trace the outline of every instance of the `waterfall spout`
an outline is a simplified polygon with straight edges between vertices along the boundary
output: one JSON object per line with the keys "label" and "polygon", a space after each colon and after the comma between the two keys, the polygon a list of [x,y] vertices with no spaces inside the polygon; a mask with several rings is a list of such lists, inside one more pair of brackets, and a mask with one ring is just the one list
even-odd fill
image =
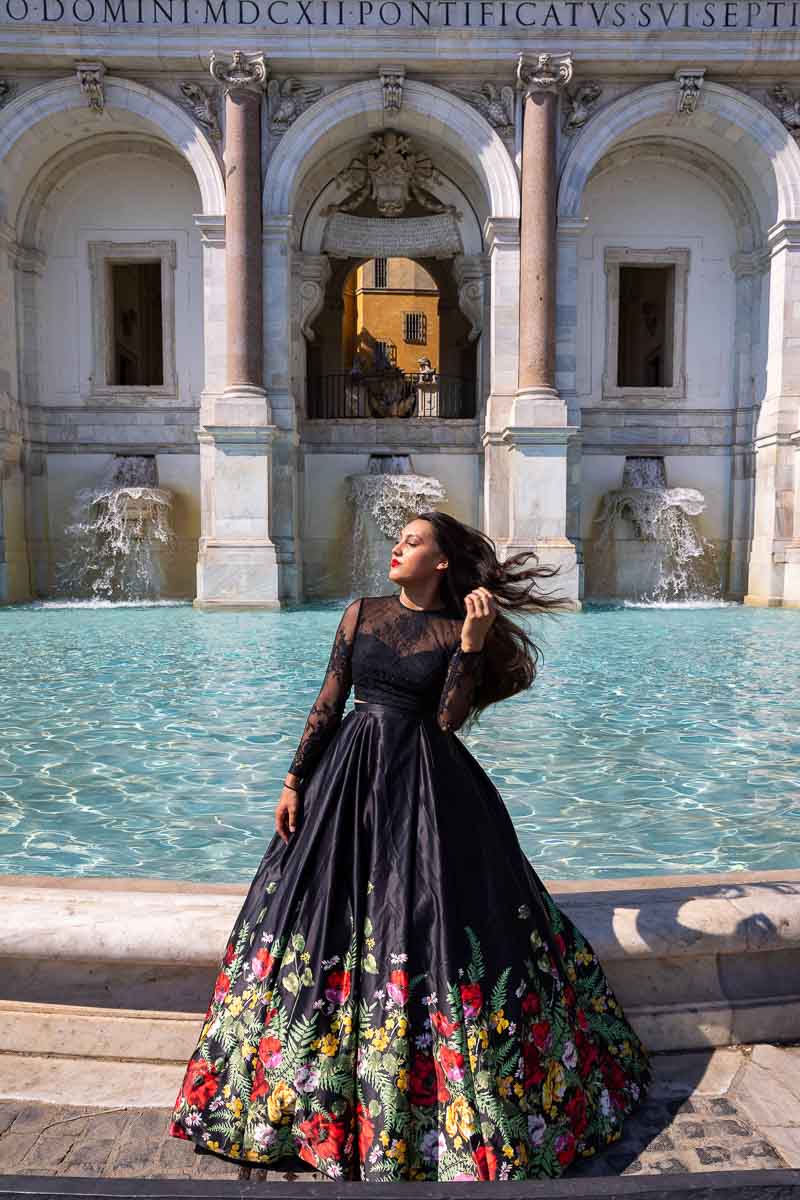
{"label": "waterfall spout", "polygon": [[432,507],[446,498],[445,488],[437,478],[412,473],[409,455],[371,455],[367,474],[348,475],[349,499],[354,509],[352,572],[352,591],[354,595],[382,593],[386,591],[391,549],[404,524],[418,511]]}
{"label": "waterfall spout", "polygon": [[58,591],[70,597],[115,600],[158,599],[163,585],[163,556],[175,540],[170,524],[171,492],[157,486],[155,458],[132,456],[117,456],[105,476],[95,487],[81,490],[76,496],[71,523],[65,530],[69,543],[68,555],[58,571]]}

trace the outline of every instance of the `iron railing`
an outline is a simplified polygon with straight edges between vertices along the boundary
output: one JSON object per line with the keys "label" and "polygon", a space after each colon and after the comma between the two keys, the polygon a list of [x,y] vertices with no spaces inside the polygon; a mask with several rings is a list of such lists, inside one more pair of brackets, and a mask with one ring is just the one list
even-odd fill
{"label": "iron railing", "polygon": [[356,376],[347,370],[308,377],[307,383],[307,417],[313,419],[348,419],[389,417],[465,419],[475,417],[475,380],[432,373],[407,373],[399,387],[395,380],[391,392],[384,392],[375,377]]}

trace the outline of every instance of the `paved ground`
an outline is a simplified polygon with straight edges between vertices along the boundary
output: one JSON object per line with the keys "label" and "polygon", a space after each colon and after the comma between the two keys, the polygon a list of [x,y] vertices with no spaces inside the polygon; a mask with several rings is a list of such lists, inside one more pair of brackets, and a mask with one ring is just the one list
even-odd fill
{"label": "paved ground", "polygon": [[[628,1120],[625,1137],[596,1159],[585,1162],[568,1174],[592,1175],[647,1174],[800,1167],[800,1046],[757,1045],[722,1049],[714,1053],[654,1054],[657,1081],[640,1113]],[[168,1109],[103,1110],[0,1100],[0,1174],[158,1178],[237,1179],[238,1167],[216,1157],[196,1154],[191,1144],[166,1137]],[[325,1179],[305,1168],[301,1173],[269,1172],[267,1178]]]}

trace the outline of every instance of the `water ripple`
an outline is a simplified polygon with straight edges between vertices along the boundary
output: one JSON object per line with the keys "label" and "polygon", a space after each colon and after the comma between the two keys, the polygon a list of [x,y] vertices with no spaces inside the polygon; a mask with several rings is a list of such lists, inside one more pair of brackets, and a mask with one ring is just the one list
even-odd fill
{"label": "water ripple", "polygon": [[[5,714],[0,749],[0,872],[23,874],[144,876],[248,882],[272,833],[274,804],[324,671],[341,603],[298,606],[279,613],[202,613],[185,604],[46,603],[0,609],[0,703]],[[545,879],[784,868],[800,866],[800,612],[725,605],[597,606],[529,626],[545,657],[533,689],[487,711],[467,743],[501,791],[529,860]]]}

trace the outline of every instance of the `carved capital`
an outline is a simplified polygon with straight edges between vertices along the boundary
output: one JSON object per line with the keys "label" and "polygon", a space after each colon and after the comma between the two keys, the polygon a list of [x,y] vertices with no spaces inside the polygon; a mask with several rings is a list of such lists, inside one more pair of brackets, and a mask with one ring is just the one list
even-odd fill
{"label": "carved capital", "polygon": [[681,67],[676,70],[674,77],[679,86],[677,109],[679,113],[691,114],[696,111],[700,97],[700,93],[706,68]]}
{"label": "carved capital", "polygon": [[518,59],[516,76],[518,89],[527,96],[537,92],[555,92],[570,83],[573,75],[573,61],[570,53],[555,55],[544,53],[532,57],[521,52]]}
{"label": "carved capital", "polygon": [[393,113],[399,112],[402,106],[405,69],[402,65],[390,64],[380,65],[378,71],[383,93],[383,107],[386,112]]}
{"label": "carved capital", "polygon": [[214,141],[220,141],[222,136],[217,112],[218,92],[216,88],[205,88],[198,84],[191,81],[182,81],[179,85],[181,104],[191,112],[197,122],[209,135]]}
{"label": "carved capital", "polygon": [[243,91],[261,96],[265,90],[268,76],[268,66],[262,53],[247,55],[236,49],[229,60],[218,55],[212,50],[209,57],[209,69],[213,78],[222,85],[225,95],[234,91]]}
{"label": "carved capital", "polygon": [[102,112],[104,108],[104,85],[105,67],[103,63],[98,61],[83,61],[75,64],[78,81],[82,91],[88,100],[89,108],[97,112]]}

